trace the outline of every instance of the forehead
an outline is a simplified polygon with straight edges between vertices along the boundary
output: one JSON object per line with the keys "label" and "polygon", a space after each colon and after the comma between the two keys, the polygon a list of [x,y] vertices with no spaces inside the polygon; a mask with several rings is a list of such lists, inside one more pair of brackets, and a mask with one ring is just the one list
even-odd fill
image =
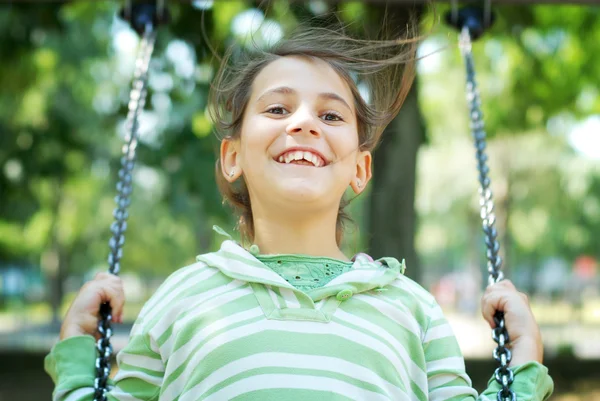
{"label": "forehead", "polygon": [[333,92],[345,99],[348,104],[353,105],[352,93],[347,83],[329,64],[322,60],[297,56],[284,56],[268,64],[256,77],[252,86],[252,99],[256,100],[263,92],[276,87],[284,86],[289,87],[302,94],[317,94],[323,92]]}

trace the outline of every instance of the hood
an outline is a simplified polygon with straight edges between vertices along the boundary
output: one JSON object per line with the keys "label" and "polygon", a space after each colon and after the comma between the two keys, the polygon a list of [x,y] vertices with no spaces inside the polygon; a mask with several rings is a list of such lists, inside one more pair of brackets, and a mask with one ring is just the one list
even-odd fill
{"label": "hood", "polygon": [[218,227],[213,227],[216,231],[230,238],[224,241],[218,251],[197,256],[197,261],[202,262],[212,267],[218,268],[223,274],[234,279],[292,291],[299,301],[308,297],[305,301],[313,303],[332,296],[337,297],[340,301],[345,300],[353,295],[372,290],[380,290],[404,273],[405,269],[404,259],[401,263],[396,259],[387,257],[375,260],[364,254],[359,254],[354,257],[351,270],[340,275],[322,287],[305,292],[298,290],[260,261],[250,252],[233,240],[228,234]]}

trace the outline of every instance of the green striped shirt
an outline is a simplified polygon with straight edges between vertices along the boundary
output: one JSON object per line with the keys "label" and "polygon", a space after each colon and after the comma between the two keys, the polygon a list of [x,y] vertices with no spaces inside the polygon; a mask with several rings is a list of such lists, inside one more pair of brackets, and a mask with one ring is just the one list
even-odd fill
{"label": "green striped shirt", "polygon": [[[226,240],[219,251],[198,256],[196,263],[179,270],[169,277],[145,305],[132,330],[129,343],[117,356],[119,369],[108,399],[122,401],[145,400],[173,401],[212,400],[260,401],[353,400],[375,401],[392,400],[495,400],[499,385],[492,381],[479,397],[465,372],[464,361],[451,328],[433,297],[420,286],[403,275],[405,265],[390,257],[374,261],[363,255],[356,258],[350,270],[339,275],[325,285],[305,292],[297,289],[232,240]],[[58,342],[46,359],[46,369],[55,382],[54,400],[92,400],[95,356],[94,341],[91,336],[80,336]],[[544,400],[551,394],[553,385],[545,367],[535,362],[516,367],[513,387],[519,400]]]}

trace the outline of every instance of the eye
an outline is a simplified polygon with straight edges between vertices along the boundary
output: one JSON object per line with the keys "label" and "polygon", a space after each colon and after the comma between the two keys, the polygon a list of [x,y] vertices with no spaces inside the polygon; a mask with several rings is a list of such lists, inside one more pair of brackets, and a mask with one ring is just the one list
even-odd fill
{"label": "eye", "polygon": [[323,120],[328,121],[344,121],[342,117],[339,113],[332,112],[328,112],[323,115]]}
{"label": "eye", "polygon": [[268,108],[266,111],[267,113],[281,115],[287,114],[287,110],[281,106],[275,106]]}

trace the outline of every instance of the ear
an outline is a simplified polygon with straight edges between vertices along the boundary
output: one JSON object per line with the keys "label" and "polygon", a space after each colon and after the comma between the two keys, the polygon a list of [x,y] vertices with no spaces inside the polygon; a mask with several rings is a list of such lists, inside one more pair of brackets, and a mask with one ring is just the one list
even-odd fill
{"label": "ear", "polygon": [[222,173],[226,180],[230,182],[234,182],[243,173],[238,163],[238,154],[239,141],[230,137],[226,137],[221,141],[220,150],[220,160]]}
{"label": "ear", "polygon": [[360,194],[365,188],[367,184],[370,180],[372,175],[371,166],[372,160],[372,156],[370,151],[359,151],[357,156],[356,173],[352,180],[350,184],[352,188],[356,194]]}

